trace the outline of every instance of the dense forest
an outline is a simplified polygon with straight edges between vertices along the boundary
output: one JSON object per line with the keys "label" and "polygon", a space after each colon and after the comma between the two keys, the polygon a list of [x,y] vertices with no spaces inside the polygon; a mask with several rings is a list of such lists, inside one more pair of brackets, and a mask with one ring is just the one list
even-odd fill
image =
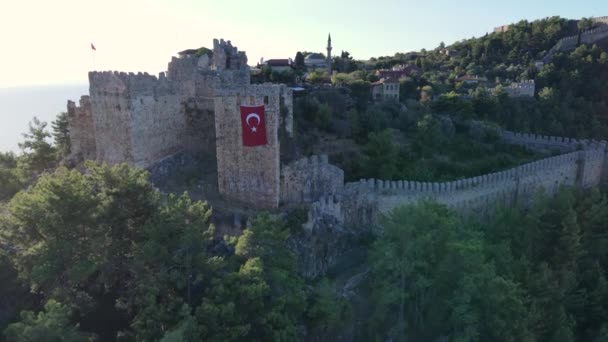
{"label": "dense forest", "polygon": [[[68,119],[63,112],[50,127],[35,119],[24,137],[19,154],[0,152],[0,341],[535,341],[608,341],[608,195],[604,189],[578,190],[563,187],[555,198],[539,193],[531,206],[498,209],[488,218],[463,217],[444,206],[429,201],[402,207],[386,215],[375,228],[351,241],[351,251],[320,279],[306,279],[298,272],[296,254],[290,247],[301,232],[305,212],[259,213],[236,235],[222,234],[211,222],[212,207],[187,195],[163,193],[152,184],[146,171],[122,165],[108,166],[87,162],[75,169],[64,160],[70,150]],[[425,51],[358,61],[345,52],[333,60],[336,73],[331,77],[319,71],[310,72],[312,87],[295,98],[295,154],[330,153],[330,160],[345,169],[346,179],[372,178],[432,181],[458,179],[512,167],[544,156],[522,148],[502,144],[490,132],[475,132],[465,123],[472,118],[512,130],[564,136],[608,138],[608,55],[601,44],[558,54],[540,70],[533,65],[561,38],[592,27],[593,22],[549,18],[537,21],[516,23],[507,32],[490,34]],[[377,80],[372,70],[410,64],[417,71],[400,80],[401,102],[371,103],[370,84]],[[537,92],[533,98],[508,97],[501,89],[500,82],[536,79]],[[497,80],[493,91],[455,81],[463,73]],[[264,70],[261,79],[289,82],[296,76]],[[342,143],[338,148],[319,143],[328,139]],[[442,52],[447,48],[457,52],[451,56]],[[320,85],[332,81],[334,88]]]}
{"label": "dense forest", "polygon": [[608,336],[608,226],[608,199],[598,191],[579,194],[564,188],[556,198],[539,197],[531,209],[503,208],[488,223],[464,219],[439,204],[422,203],[397,209],[381,223],[381,233],[362,244],[366,251],[361,266],[368,270],[356,293],[344,296],[336,286],[336,278],[306,281],[296,273],[294,255],[285,242],[297,229],[292,221],[261,214],[237,237],[218,237],[209,223],[210,208],[204,203],[191,201],[187,195],[163,197],[148,180],[145,172],[122,165],[111,167],[88,164],[86,174],[62,168],[40,177],[27,191],[21,192],[9,201],[0,222],[3,251],[1,259],[2,327],[8,341],[161,340],[165,341],[320,340],[434,340],[444,338],[451,341],[546,341],[605,340]]}

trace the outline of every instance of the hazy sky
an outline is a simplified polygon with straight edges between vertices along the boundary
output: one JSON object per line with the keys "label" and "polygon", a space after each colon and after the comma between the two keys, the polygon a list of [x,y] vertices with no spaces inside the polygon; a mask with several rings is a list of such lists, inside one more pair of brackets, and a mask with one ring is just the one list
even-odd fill
{"label": "hazy sky", "polygon": [[496,26],[524,19],[530,20],[556,15],[571,18],[608,15],[608,0],[575,1],[513,0],[504,1],[452,0],[378,0],[370,1],[348,0],[258,0],[236,1],[180,0],[166,1],[144,0],[0,0],[0,88],[21,85],[86,82],[87,72],[94,68],[90,42],[96,44],[95,65],[96,70],[145,71],[156,74],[166,69],[171,56],[184,49],[212,45],[213,37],[229,39],[248,54],[250,64],[254,64],[261,58],[292,58],[298,50],[324,51],[327,35],[331,31],[335,54],[345,49],[358,59],[435,47],[442,41],[449,43],[465,38],[482,35]]}

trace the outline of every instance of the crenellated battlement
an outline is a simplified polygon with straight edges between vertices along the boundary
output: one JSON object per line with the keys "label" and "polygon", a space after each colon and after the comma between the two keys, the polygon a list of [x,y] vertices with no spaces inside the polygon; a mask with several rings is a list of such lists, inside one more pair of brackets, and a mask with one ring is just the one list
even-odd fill
{"label": "crenellated battlement", "polygon": [[238,48],[232,45],[230,40],[226,41],[222,40],[214,39],[213,44],[213,59],[212,68],[219,71],[228,70],[248,70],[247,57],[245,53],[241,51],[238,51]]}
{"label": "crenellated battlement", "polygon": [[[366,179],[345,184],[341,197],[345,220],[352,225],[373,225],[381,214],[389,211],[398,206],[424,199],[431,199],[449,206],[463,213],[482,215],[490,214],[492,208],[498,205],[512,205],[516,202],[527,204],[531,202],[537,191],[543,189],[550,194],[555,193],[561,185],[567,185],[588,188],[599,185],[606,176],[606,141],[579,141],[572,139],[566,140],[562,139],[561,143],[578,144],[581,149],[525,164],[508,170],[447,182],[423,182],[403,180],[389,181],[374,179]],[[533,137],[551,143],[560,140],[552,137]],[[525,138],[531,138],[528,134]]]}
{"label": "crenellated battlement", "polygon": [[[95,155],[86,157],[113,164],[122,162],[142,167],[148,167],[159,161],[183,151],[195,153],[208,152],[216,148],[213,118],[214,112],[214,98],[217,92],[235,85],[247,86],[250,82],[249,68],[246,64],[246,54],[240,51],[228,41],[214,40],[214,52],[198,54],[199,50],[186,50],[179,53],[180,57],[172,57],[166,72],[160,72],[158,76],[140,72],[96,71],[89,73],[90,113],[92,117],[92,125],[77,126],[75,121],[73,129],[79,134],[81,129],[87,130],[81,135],[95,138],[97,149]],[[288,96],[287,91],[277,90],[278,94]],[[75,104],[69,104],[69,108],[74,108]]]}
{"label": "crenellated battlement", "polygon": [[496,127],[480,121],[472,120],[466,123],[471,130],[481,130],[490,131],[497,135],[504,144],[518,145],[534,151],[545,153],[556,153],[554,152],[565,153],[585,149],[604,149],[608,146],[608,142],[604,141],[599,141],[591,139],[579,139],[541,135],[528,133],[513,132]]}
{"label": "crenellated battlement", "polygon": [[95,129],[94,127],[91,106],[91,98],[85,95],[80,98],[78,107],[75,102],[68,100],[67,105],[68,123],[70,127],[70,134],[71,148],[70,155],[77,160],[95,159],[96,153]]}
{"label": "crenellated battlement", "polygon": [[316,223],[323,219],[329,218],[333,218],[337,224],[344,224],[344,215],[341,207],[341,203],[337,196],[333,195],[327,195],[321,197],[316,201],[311,204],[308,214],[308,220],[303,226],[304,229],[310,232],[314,229]]}
{"label": "crenellated battlement", "polygon": [[[597,23],[605,24],[584,32],[580,34],[580,43],[588,44],[592,44],[604,39],[608,38],[608,24],[607,17],[592,18]],[[543,63],[548,63],[552,58],[555,53],[562,51],[569,51],[574,50],[579,42],[579,35],[575,35],[561,38],[545,55],[543,59]]]}
{"label": "crenellated battlement", "polygon": [[596,23],[604,24],[608,24],[608,16],[603,16],[601,17],[597,17],[591,18],[592,21]]}
{"label": "crenellated battlement", "polygon": [[293,165],[297,167],[314,167],[320,164],[329,164],[328,157],[328,155],[324,154],[320,155],[313,155],[309,157],[304,157],[294,162]]}
{"label": "crenellated battlement", "polygon": [[70,100],[67,101],[67,109],[68,117],[72,117],[91,116],[91,109],[90,111],[91,104],[90,97],[86,95],[82,95],[79,100],[79,105],[77,106],[75,102]]}
{"label": "crenellated battlement", "polygon": [[587,139],[579,139],[559,137],[522,133],[517,133],[504,130],[499,130],[498,132],[502,141],[508,144],[513,144],[523,146],[529,149],[537,151],[548,152],[557,151],[562,153],[582,149],[605,149],[607,145],[607,141],[599,141]]}
{"label": "crenellated battlement", "polygon": [[312,155],[282,166],[281,171],[281,202],[288,206],[299,205],[315,201],[328,194],[337,194],[342,192],[344,185],[344,172],[339,168],[329,163],[327,155]]}
{"label": "crenellated battlement", "polygon": [[164,73],[160,73],[159,77],[140,72],[136,74],[131,72],[130,73],[114,71],[106,71],[102,72],[90,72],[89,76],[90,92],[91,96],[106,95],[131,96],[132,97],[149,95],[156,96],[160,96],[175,93],[172,85],[166,78]]}
{"label": "crenellated battlement", "polygon": [[529,163],[507,170],[474,177],[467,178],[448,182],[423,182],[403,180],[397,181],[389,181],[374,179],[363,179],[357,182],[345,183],[345,193],[349,195],[365,194],[374,193],[382,195],[407,194],[442,194],[474,189],[480,187],[491,186],[525,177],[567,164],[571,164],[582,159],[602,159],[605,151],[597,148],[592,150],[578,151],[547,158]]}

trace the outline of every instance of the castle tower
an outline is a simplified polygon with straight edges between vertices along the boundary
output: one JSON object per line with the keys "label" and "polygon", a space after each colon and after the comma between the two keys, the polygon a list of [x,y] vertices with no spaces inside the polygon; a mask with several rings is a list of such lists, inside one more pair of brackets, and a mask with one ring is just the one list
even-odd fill
{"label": "castle tower", "polygon": [[80,98],[79,106],[78,107],[74,101],[68,101],[67,106],[68,120],[70,128],[69,131],[71,143],[71,151],[72,155],[85,160],[92,160],[96,159],[96,150],[95,131],[91,109],[91,104],[90,97],[85,95]]}
{"label": "castle tower", "polygon": [[327,58],[328,72],[331,73],[332,67],[331,51],[332,51],[331,39],[331,35],[329,34],[328,33],[327,51]]}
{"label": "castle tower", "polygon": [[[231,87],[226,87],[216,92],[214,100],[215,108],[216,153],[217,161],[218,190],[223,197],[232,201],[237,201],[258,208],[272,209],[279,207],[280,189],[280,148],[279,131],[283,125],[287,132],[291,132],[292,122],[292,91],[284,85],[264,84],[262,85],[239,85]],[[264,105],[265,111],[265,127],[268,140],[266,144],[252,147],[244,145],[242,137],[241,115],[240,110],[240,105]]]}

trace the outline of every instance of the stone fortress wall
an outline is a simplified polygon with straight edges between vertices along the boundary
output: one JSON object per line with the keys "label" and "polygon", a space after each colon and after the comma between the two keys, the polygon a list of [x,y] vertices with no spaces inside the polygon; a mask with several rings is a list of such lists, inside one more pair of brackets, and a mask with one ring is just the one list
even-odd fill
{"label": "stone fortress wall", "polygon": [[[593,44],[604,39],[608,38],[608,17],[599,17],[591,19],[600,26],[580,34],[580,44]],[[579,35],[573,35],[561,39],[544,55],[543,61],[545,64],[550,62],[555,53],[560,52],[564,52],[573,50],[577,47],[579,40]]]}
{"label": "stone fortress wall", "polygon": [[[534,80],[523,80],[519,82],[513,82],[509,85],[503,87],[503,91],[509,96],[513,97],[528,96],[533,97],[535,94],[535,90],[536,88]],[[494,92],[497,88],[487,88],[487,91]]]}
{"label": "stone fortress wall", "polygon": [[167,79],[162,72],[158,77],[146,74],[131,74],[115,72],[91,72],[89,76],[91,101],[94,120],[97,154],[97,160],[107,162],[111,164],[125,162],[135,166],[144,167],[150,166],[156,162],[181,150],[181,137],[185,129],[185,118],[182,112],[182,95],[176,91],[175,85]]}
{"label": "stone fortress wall", "polygon": [[192,53],[183,53],[179,58],[173,57],[169,64],[167,73],[161,72],[158,77],[145,73],[105,72],[89,72],[91,112],[93,127],[74,127],[78,132],[83,132],[95,138],[95,147],[86,145],[79,151],[83,156],[112,164],[125,162],[131,165],[148,168],[165,159],[184,151],[192,153],[205,152],[215,154],[214,100],[215,92],[228,85],[237,84],[250,84],[246,55],[228,42],[216,39],[211,53],[198,56]]}
{"label": "stone fortress wall", "polygon": [[[206,153],[214,157],[213,163],[217,162],[218,186],[220,193],[228,199],[243,202],[254,207],[277,208],[280,200],[280,150],[279,133],[284,132],[286,137],[293,137],[293,94],[290,88],[271,84],[251,85],[246,54],[227,41],[214,39],[212,50],[185,50],[171,60],[166,73],[161,72],[158,77],[146,73],[100,72],[89,72],[90,97],[83,101],[87,115],[77,117],[75,104],[70,102],[76,150],[83,159],[93,159],[111,164],[123,163],[152,170],[153,178],[159,180],[157,173],[167,174],[173,166],[180,168],[186,163],[187,155]],[[239,107],[241,103],[265,104],[268,145],[253,148],[242,146]],[[93,143],[84,141],[84,137],[92,138]]]}
{"label": "stone fortress wall", "polygon": [[603,16],[601,17],[597,17],[591,18],[594,22],[599,24],[608,25],[608,16]]}
{"label": "stone fortress wall", "polygon": [[78,107],[74,101],[68,101],[67,107],[68,123],[70,130],[71,153],[84,160],[96,158],[96,144],[95,139],[93,117],[92,117],[90,97],[88,96],[81,96]]}
{"label": "stone fortress wall", "polygon": [[310,229],[315,226],[315,222],[330,216],[349,227],[361,227],[368,230],[376,224],[381,216],[400,206],[428,199],[437,201],[461,213],[482,216],[491,214],[493,209],[499,206],[528,205],[541,189],[548,195],[554,194],[561,186],[577,186],[583,188],[590,188],[599,185],[607,180],[608,166],[606,155],[607,142],[603,141],[581,140],[514,133],[508,131],[498,130],[502,142],[524,146],[535,151],[558,153],[557,155],[503,171],[450,182],[387,181],[370,179],[347,183],[335,190],[321,195],[320,200],[312,204],[309,213],[309,220],[303,227]]}
{"label": "stone fortress wall", "polygon": [[281,204],[285,206],[296,206],[320,200],[326,194],[333,194],[337,193],[343,188],[344,182],[344,174],[343,170],[333,165],[329,164],[327,155],[314,155],[308,158],[304,158],[283,166],[281,172]]}
{"label": "stone fortress wall", "polygon": [[513,97],[524,96],[528,96],[533,97],[535,93],[535,89],[536,89],[534,80],[524,80],[520,82],[513,82],[510,86],[505,87],[505,91],[508,95]]}
{"label": "stone fortress wall", "polygon": [[[402,181],[363,180],[344,184],[344,172],[328,162],[327,156],[313,156],[282,165],[280,154],[281,137],[293,137],[293,93],[284,85],[251,85],[246,56],[228,41],[214,40],[213,52],[198,56],[191,52],[183,53],[169,63],[167,72],[155,76],[144,73],[94,72],[89,73],[90,97],[82,97],[79,106],[72,102],[67,103],[74,153],[112,164],[123,163],[155,170],[165,170],[171,165],[183,166],[187,159],[179,157],[184,152],[207,152],[212,154],[217,162],[217,179],[219,191],[225,198],[257,208],[279,209],[305,205],[310,208],[308,227],[315,227],[315,221],[327,216],[351,226],[372,226],[379,216],[401,205],[425,199],[432,199],[463,212],[487,213],[496,204],[527,203],[541,187],[551,194],[561,185],[574,185],[586,188],[598,185],[607,173],[606,142],[521,134],[495,129],[496,134],[503,142],[558,155],[509,170],[451,182],[433,183]],[[242,143],[239,106],[264,103],[268,144],[263,146],[245,147]],[[489,129],[482,123],[472,123],[484,129]],[[165,162],[175,157],[176,163]]]}
{"label": "stone fortress wall", "polygon": [[[280,126],[293,118],[291,103],[292,95],[292,90],[283,85],[265,84],[261,85],[242,85],[223,89],[217,92],[215,98],[215,122],[217,161],[218,189],[226,198],[250,204],[256,207],[277,208],[279,204],[280,192],[280,147],[279,134]],[[240,105],[261,105],[265,105],[265,120],[267,144],[259,146],[243,146],[242,137]],[[284,119],[282,113],[282,106],[287,108]]]}

